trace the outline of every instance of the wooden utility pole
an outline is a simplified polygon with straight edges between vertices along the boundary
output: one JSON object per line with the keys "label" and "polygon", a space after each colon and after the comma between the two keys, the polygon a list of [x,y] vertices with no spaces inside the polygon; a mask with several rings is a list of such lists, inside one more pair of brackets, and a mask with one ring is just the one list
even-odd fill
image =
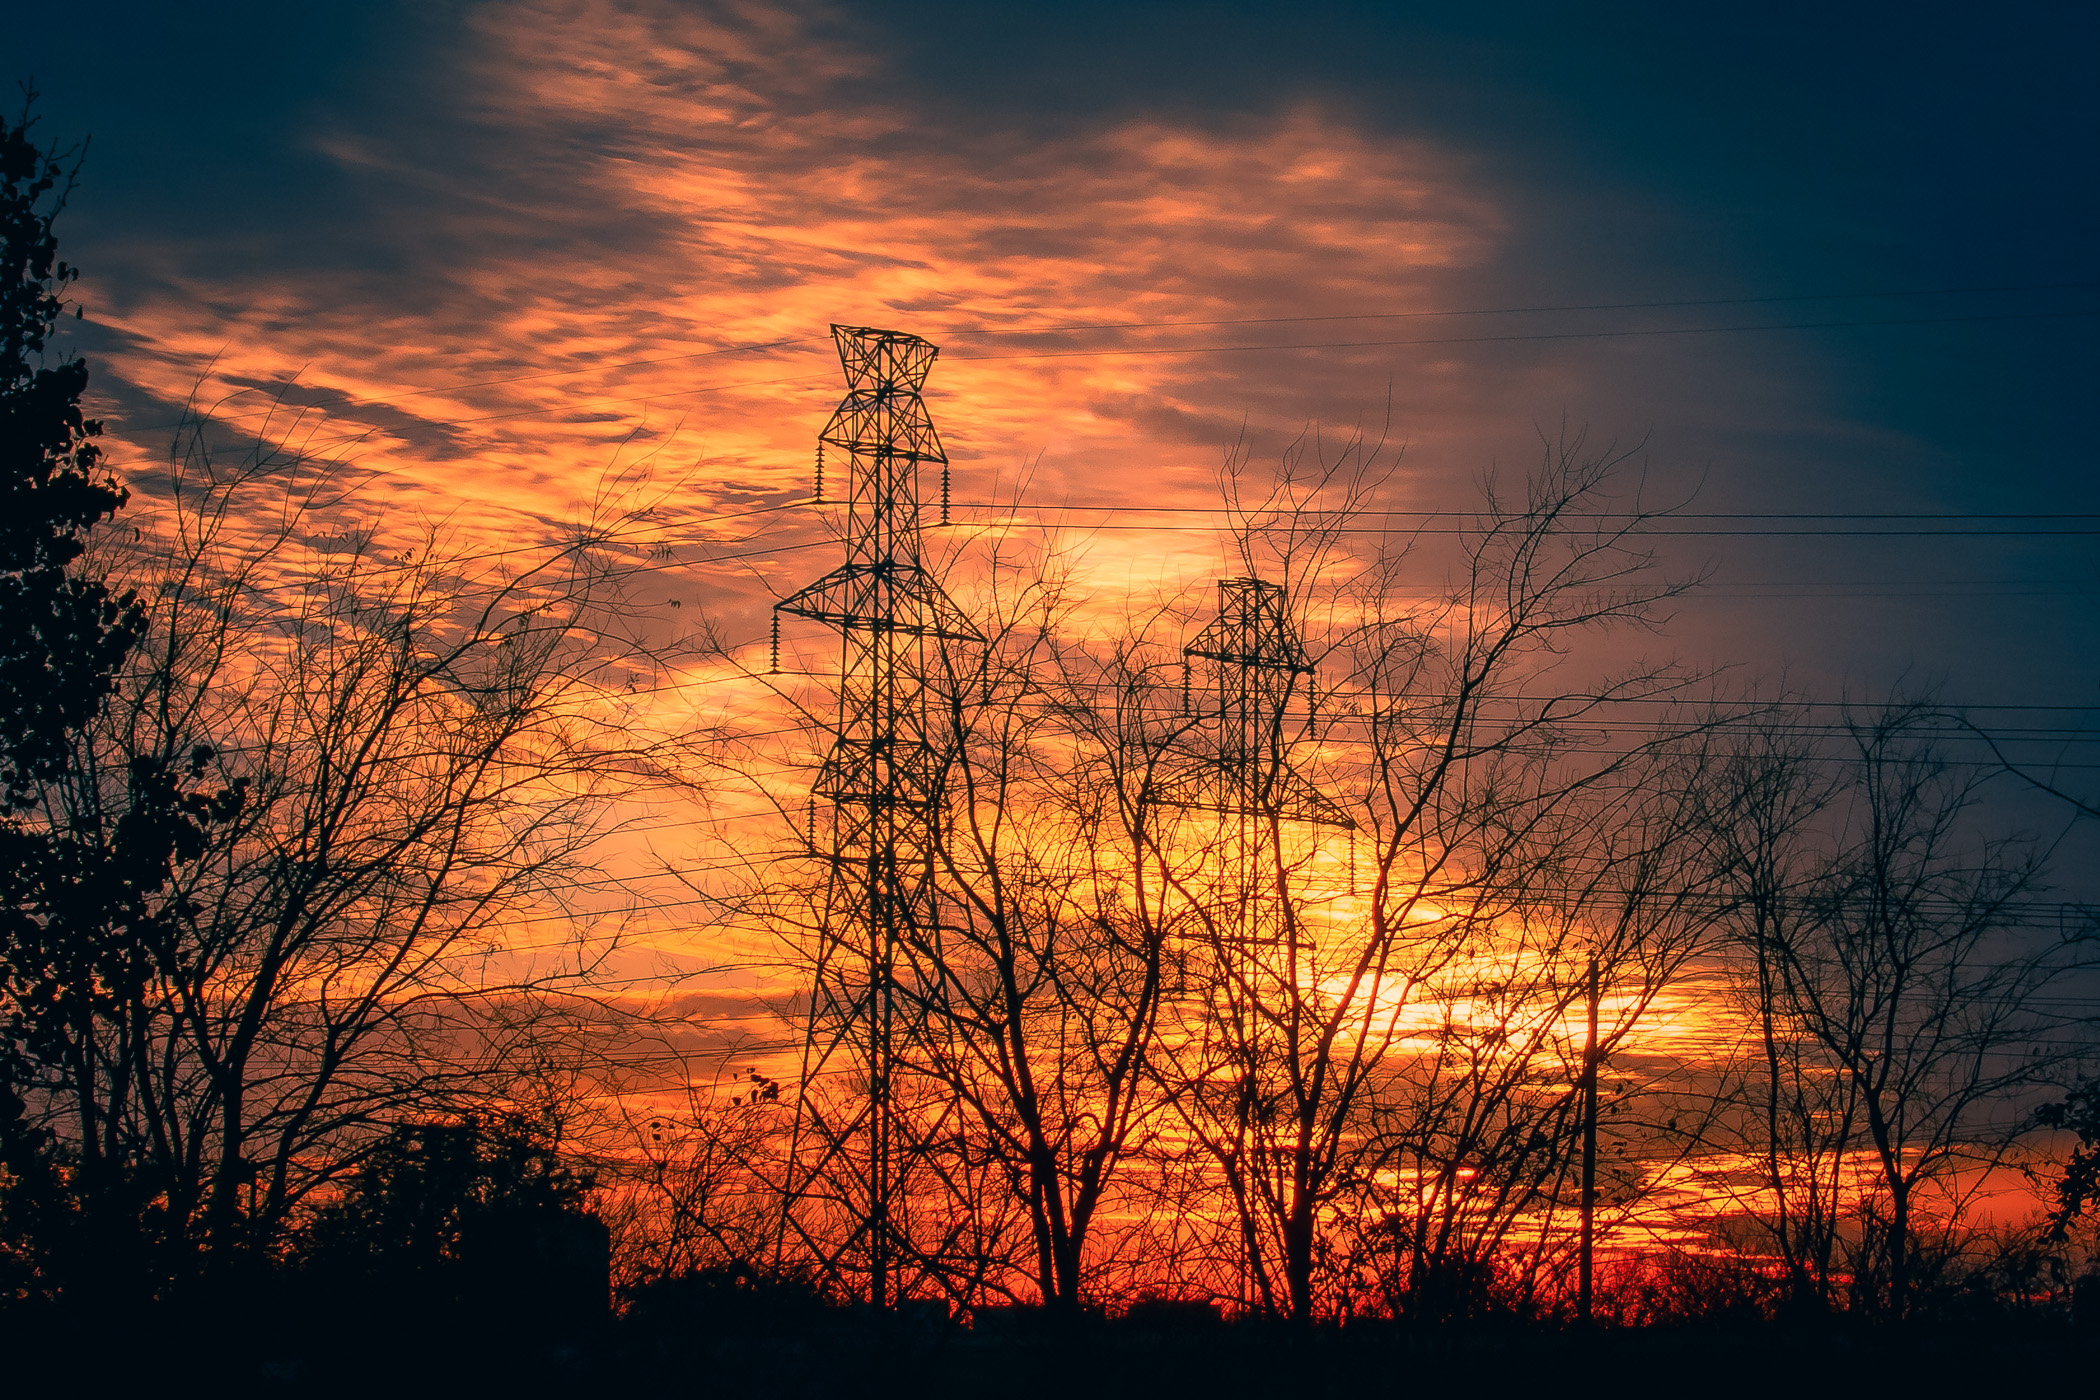
{"label": "wooden utility pole", "polygon": [[1587,1027],[1581,1086],[1582,1138],[1579,1267],[1578,1320],[1586,1328],[1592,1322],[1594,1221],[1596,1194],[1596,1168],[1598,1113],[1598,1048],[1600,985],[1598,964],[1594,956],[1589,960],[1586,985]]}

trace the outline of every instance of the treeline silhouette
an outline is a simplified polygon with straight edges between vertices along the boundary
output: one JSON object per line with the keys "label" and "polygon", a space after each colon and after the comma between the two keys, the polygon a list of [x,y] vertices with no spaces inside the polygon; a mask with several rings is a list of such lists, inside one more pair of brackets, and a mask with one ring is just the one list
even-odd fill
{"label": "treeline silhouette", "polygon": [[[1272,588],[1306,663],[1262,696],[1258,740],[1221,722],[1229,676],[1178,646],[1208,622],[1207,599],[1134,602],[1105,622],[1055,547],[1003,540],[959,590],[987,640],[927,649],[928,739],[947,804],[898,903],[894,1104],[880,1166],[869,1143],[864,935],[843,912],[871,863],[821,826],[771,728],[658,729],[646,697],[695,662],[733,671],[734,652],[638,601],[657,498],[623,478],[556,544],[476,554],[436,527],[379,526],[348,471],[297,452],[297,410],[227,452],[193,404],[165,474],[115,481],[81,403],[88,368],[52,351],[73,278],[52,233],[78,164],[36,142],[29,106],[0,130],[0,786],[0,1319],[18,1376],[336,1386],[675,1384],[787,1394],[891,1386],[1117,1393],[1498,1382],[1602,1388],[1633,1365],[1709,1374],[1727,1348],[1833,1382],[2089,1367],[2100,1311],[2091,1240],[2100,1112],[2089,1064],[2091,911],[2044,898],[2052,845],[1992,825],[1986,767],[1948,759],[1935,705],[1866,706],[1814,735],[1678,666],[1624,660],[1555,690],[1566,657],[1662,623],[1693,580],[1657,580],[1634,511],[1596,522],[1626,455],[1564,438],[1514,496],[1490,493],[1426,603],[1410,537],[1358,542],[1384,477],[1375,442],[1301,443],[1266,477],[1236,455],[1222,478],[1240,566]],[[726,928],[765,930],[807,997],[759,1009],[796,1039],[742,1044],[670,977],[622,964],[620,885],[598,862],[627,805],[692,793],[772,819],[772,844],[729,835],[717,878],[687,893]],[[827,734],[825,679],[741,674],[802,740]],[[882,1243],[904,1302],[871,1310],[870,1172],[890,1170],[899,1194]],[[2041,1204],[2029,1220],[1989,1223],[1979,1195],[2025,1172]]]}

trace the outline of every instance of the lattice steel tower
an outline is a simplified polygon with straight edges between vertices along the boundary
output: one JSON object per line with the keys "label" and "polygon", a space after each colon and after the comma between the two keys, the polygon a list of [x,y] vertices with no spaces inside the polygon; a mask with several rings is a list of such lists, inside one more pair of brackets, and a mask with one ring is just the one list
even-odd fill
{"label": "lattice steel tower", "polygon": [[[1295,1046],[1278,1022],[1302,1002],[1306,940],[1283,871],[1293,863],[1282,822],[1349,829],[1353,853],[1354,820],[1290,764],[1286,729],[1289,707],[1303,677],[1307,712],[1312,711],[1314,668],[1290,619],[1284,587],[1250,577],[1219,580],[1219,614],[1183,649],[1185,712],[1203,722],[1191,739],[1193,752],[1175,769],[1159,799],[1166,805],[1221,814],[1219,838],[1210,862],[1220,879],[1215,943],[1183,953],[1183,962],[1210,963],[1193,988],[1196,1000],[1179,1008],[1206,1070],[1189,1085],[1203,1140],[1240,1192],[1275,1174],[1285,1160],[1275,1154],[1276,1084],[1290,1082]],[[1242,1307],[1253,1305],[1261,1239],[1252,1215],[1242,1215],[1238,1294]],[[1192,684],[1200,668],[1206,684]]]}
{"label": "lattice steel tower", "polygon": [[[1182,808],[1353,829],[1354,820],[1291,766],[1286,755],[1285,716],[1301,676],[1307,679],[1308,706],[1314,668],[1287,613],[1283,586],[1252,577],[1219,580],[1219,614],[1183,649],[1184,710],[1203,719],[1215,738],[1167,787],[1163,802]],[[1190,683],[1198,661],[1210,663],[1211,681],[1199,694]]]}
{"label": "lattice steel tower", "polygon": [[[827,849],[834,886],[816,964],[800,1102],[825,1156],[802,1185],[858,1157],[858,1198],[839,1201],[858,1228],[830,1263],[857,1248],[864,1251],[868,1301],[881,1308],[895,1301],[900,1170],[896,1092],[900,971],[909,972],[910,950],[931,919],[931,838],[941,796],[940,757],[931,736],[923,681],[928,648],[939,640],[983,640],[924,566],[918,476],[924,464],[941,464],[945,515],[947,458],[920,393],[939,349],[919,337],[889,330],[832,326],[849,390],[818,439],[819,500],[825,444],[845,455],[844,563],[775,606],[782,612],[827,623],[843,634],[836,729],[812,792],[830,805],[828,843],[820,843],[812,805],[812,845]],[[816,1076],[837,1068],[857,1072],[866,1082],[850,1115],[832,1121],[809,1085]]]}

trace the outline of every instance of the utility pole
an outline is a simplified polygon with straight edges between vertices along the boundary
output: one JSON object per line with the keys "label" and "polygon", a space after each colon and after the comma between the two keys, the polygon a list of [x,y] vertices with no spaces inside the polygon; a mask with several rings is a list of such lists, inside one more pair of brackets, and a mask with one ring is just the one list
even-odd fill
{"label": "utility pole", "polygon": [[1583,1328],[1591,1325],[1593,1306],[1593,1264],[1598,1114],[1598,1057],[1600,977],[1597,959],[1593,956],[1589,959],[1586,982],[1587,1026],[1581,1086],[1582,1128],[1578,1319]]}
{"label": "utility pole", "polygon": [[[837,722],[812,792],[811,853],[827,862],[833,889],[818,947],[797,1109],[797,1140],[807,1128],[817,1139],[821,1160],[798,1184],[791,1175],[785,1212],[795,1211],[830,1164],[859,1157],[860,1179],[829,1205],[846,1210],[852,1235],[825,1263],[834,1272],[855,1253],[866,1273],[865,1300],[880,1309],[898,1302],[897,1262],[906,1234],[898,1218],[909,1142],[896,1105],[899,1043],[910,1031],[899,1025],[899,982],[913,973],[911,951],[931,923],[932,834],[942,796],[940,755],[931,733],[924,683],[928,649],[940,641],[983,641],[923,564],[918,477],[922,465],[941,465],[945,515],[947,458],[920,393],[939,349],[916,335],[836,324],[832,330],[849,390],[818,438],[819,499],[824,445],[846,454],[842,565],[776,604],[776,649],[779,612],[820,621],[842,633]],[[849,1113],[837,1121],[811,1083],[826,1070],[847,1070],[865,1086]],[[818,841],[815,799],[829,803],[828,840]]]}

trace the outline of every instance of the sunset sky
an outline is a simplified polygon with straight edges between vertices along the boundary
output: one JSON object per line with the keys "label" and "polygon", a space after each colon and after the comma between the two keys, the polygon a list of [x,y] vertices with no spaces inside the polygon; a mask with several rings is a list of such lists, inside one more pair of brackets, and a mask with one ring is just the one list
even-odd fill
{"label": "sunset sky", "polygon": [[[943,344],[931,387],[966,501],[1027,485],[1041,506],[1208,501],[1212,468],[1243,427],[1258,458],[1303,427],[1382,423],[1405,449],[1394,506],[1463,505],[1474,473],[1528,462],[1539,427],[1645,444],[1652,485],[1705,513],[2100,513],[2088,417],[2095,358],[2093,16],[2078,6],[2006,6],[1945,26],[1918,10],[1787,5],[1727,19],[1686,6],[1537,6],[1275,5],[680,4],[629,3],[106,6],[93,34],[38,34],[14,65],[40,87],[46,135],[94,140],[63,246],[86,270],[79,341],[128,459],[157,455],[177,405],[209,365],[220,389],[299,382],[290,399],[327,409],[315,443],[346,442],[421,511],[559,517],[634,431],[696,477],[695,517],[800,495],[813,436],[838,392],[826,323],[890,324]],[[1820,695],[1911,680],[1970,704],[2091,704],[2096,635],[2091,535],[1678,539],[1672,556],[1719,565],[1710,594],[1681,620],[1676,644]],[[760,630],[759,579],[785,591],[815,556],[692,580],[743,634]],[[1696,528],[2093,530],[2088,521],[1697,521]],[[1215,542],[1188,530],[1168,536],[1170,572],[1216,572]],[[1320,344],[1320,348],[993,360],[1052,351]],[[1129,330],[987,335],[1082,322],[1231,322]]]}
{"label": "sunset sky", "polygon": [[[1231,443],[1263,463],[1303,430],[1387,432],[1393,509],[1464,507],[1480,473],[1521,471],[1563,426],[1643,450],[1649,500],[1689,502],[1659,549],[1673,567],[1714,569],[1663,645],[1750,686],[1833,700],[1906,686],[1970,706],[2094,706],[2100,494],[2092,459],[2095,18],[2083,6],[1998,6],[1946,25],[1928,8],[1519,5],[1184,4],[368,3],[104,5],[88,34],[45,25],[14,62],[40,89],[44,134],[93,144],[61,232],[87,318],[71,325],[127,468],[151,463],[193,388],[234,428],[258,428],[270,397],[308,409],[293,435],[380,475],[373,503],[514,543],[569,515],[609,468],[642,460],[675,480],[665,598],[706,608],[734,640],[763,637],[766,604],[827,568],[831,550],[810,511],[747,514],[804,497],[814,436],[841,390],[827,323],[891,326],[943,346],[929,389],[965,504],[1013,499],[1078,528],[1102,588],[1199,585],[1229,568],[1204,516],[1095,507],[1206,506]],[[1976,710],[2076,783],[2095,709]]]}
{"label": "sunset sky", "polygon": [[[837,514],[809,504],[816,438],[844,391],[832,324],[910,331],[941,347],[925,395],[953,462],[954,525],[935,546],[981,601],[990,542],[1055,540],[1068,552],[1075,632],[1159,608],[1158,655],[1171,657],[1238,562],[1221,527],[1219,468],[1379,440],[1378,521],[1423,531],[1403,587],[1434,596],[1484,480],[1515,489],[1555,441],[1628,455],[1613,510],[1673,509],[1645,531],[1666,576],[1705,579],[1660,627],[1509,684],[1597,675],[1641,649],[1703,678],[1676,694],[1789,699],[1794,733],[1838,735],[1847,703],[1935,699],[1954,762],[1992,773],[1984,814],[2052,862],[2005,923],[2058,938],[2100,901],[2100,830],[2036,783],[2100,808],[2100,474],[2095,465],[2100,8],[1849,5],[952,2],[941,0],[209,0],[110,4],[19,38],[4,76],[34,85],[42,138],[90,145],[57,233],[83,316],[63,323],[141,521],[165,500],[168,447],[190,403],[229,452],[255,440],[335,464],[361,484],[351,509],[385,533],[437,528],[475,560],[551,545],[579,514],[658,502],[626,535],[651,636],[724,641],[587,700],[678,778],[610,803],[587,881],[522,898],[481,951],[476,990],[555,965],[590,983],[577,1039],[614,1026],[594,1101],[653,1112],[724,1073],[755,1107],[758,1068],[787,1083],[823,1012],[777,892],[825,852],[809,777],[831,736],[790,718],[785,697],[830,714],[839,636],[805,617],[785,624],[786,678],[764,675],[773,604],[838,564]],[[1588,1029],[1629,1074],[1670,1060],[1717,1080],[1749,1024],[1719,955],[1626,987],[1590,943]],[[1421,1045],[1532,995],[1542,1043],[1576,1047],[1570,940],[1518,991],[1544,900],[1492,918],[1494,943],[1413,982],[1365,983]],[[1358,996],[1345,956],[1389,884],[1358,885],[1357,826],[1308,835],[1305,866],[1334,874],[1318,936],[1287,954]],[[1734,1207],[1690,1150],[1656,1185],[1654,1238]],[[1570,722],[1565,756],[1612,755],[1651,714],[1601,708]],[[2046,1008],[2090,1047],[2095,978],[2087,967]],[[1211,1014],[1180,990],[1164,1002],[1162,1042]],[[1069,850],[1109,849],[1083,803]],[[1400,927],[1465,922],[1425,901]],[[1999,773],[1982,733],[2036,782]],[[809,904],[832,939],[853,920]]]}

